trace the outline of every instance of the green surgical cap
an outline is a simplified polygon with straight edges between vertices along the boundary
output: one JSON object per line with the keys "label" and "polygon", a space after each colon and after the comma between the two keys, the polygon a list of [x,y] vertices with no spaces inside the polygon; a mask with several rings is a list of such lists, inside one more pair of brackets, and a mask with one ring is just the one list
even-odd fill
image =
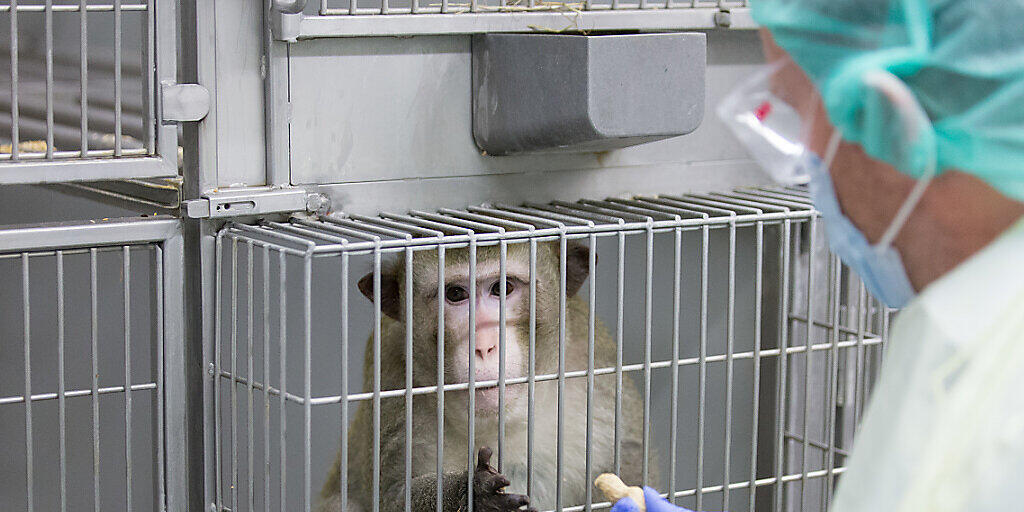
{"label": "green surgical cap", "polygon": [[[886,161],[914,177],[924,169],[922,152],[934,153],[938,170],[956,169],[976,175],[1012,198],[1024,201],[1024,0],[751,0],[754,17],[811,77],[821,93],[832,123],[842,130],[844,139],[861,144],[870,155]],[[890,103],[862,81],[871,70],[887,70],[906,84],[930,118],[932,129],[908,143]]]}

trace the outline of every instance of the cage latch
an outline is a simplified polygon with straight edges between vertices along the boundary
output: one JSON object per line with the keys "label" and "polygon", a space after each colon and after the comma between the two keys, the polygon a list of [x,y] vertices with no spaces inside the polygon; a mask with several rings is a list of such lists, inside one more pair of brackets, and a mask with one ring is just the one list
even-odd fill
{"label": "cage latch", "polygon": [[320,193],[310,193],[305,190],[296,188],[264,187],[246,187],[248,188],[210,193],[199,199],[183,201],[182,212],[184,217],[199,219],[228,218],[246,216],[255,216],[279,213],[305,212],[321,214],[330,211],[330,198]]}
{"label": "cage latch", "polygon": [[172,82],[163,82],[162,87],[162,119],[164,123],[201,121],[208,114],[210,107],[210,94],[206,88],[198,84],[180,84]]}

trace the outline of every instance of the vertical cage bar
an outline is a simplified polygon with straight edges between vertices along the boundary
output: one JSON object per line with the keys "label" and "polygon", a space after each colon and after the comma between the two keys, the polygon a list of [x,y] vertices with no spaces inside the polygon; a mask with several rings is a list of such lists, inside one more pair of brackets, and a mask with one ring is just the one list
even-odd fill
{"label": "vertical cage bar", "polygon": [[[19,65],[18,58],[19,54],[18,19],[18,0],[10,0],[10,38],[11,92],[11,141],[12,145],[11,152],[11,160],[15,161],[19,160],[20,127],[19,126]],[[31,510],[31,497],[29,497],[29,505]]]}
{"label": "vertical cage bar", "polygon": [[566,279],[567,241],[564,229],[560,232],[559,243],[559,319],[558,342],[557,389],[556,467],[556,494],[555,507],[556,511],[562,511],[562,501],[564,461],[564,407],[565,373],[566,315],[567,292]]}
{"label": "vertical cage bar", "polygon": [[155,248],[155,261],[156,291],[157,363],[156,387],[157,403],[157,459],[158,475],[157,480],[158,512],[164,512],[167,508],[165,476],[166,447],[164,437],[165,424],[164,413],[164,351],[165,343],[164,320],[165,316],[164,305],[164,273],[163,250],[158,244]]}
{"label": "vertical cage bar", "polygon": [[536,239],[531,238],[529,242],[530,246],[529,267],[529,344],[528,367],[528,406],[527,429],[527,495],[531,495],[533,488],[534,451],[535,433],[535,396],[536,358],[536,309],[537,245]]}
{"label": "vertical cage bar", "polygon": [[654,269],[653,264],[654,242],[653,221],[649,220],[646,233],[645,270],[644,351],[643,374],[643,394],[644,398],[643,407],[642,458],[641,478],[643,485],[647,485],[649,469],[650,437],[650,404],[651,382],[651,360],[653,299],[653,277]]}
{"label": "vertical cage bar", "polygon": [[45,94],[46,138],[46,158],[50,160],[53,156],[54,132],[53,99],[54,80],[53,73],[54,44],[53,39],[53,4],[52,0],[46,0],[44,7],[45,73]]}
{"label": "vertical cage bar", "polygon": [[436,512],[443,512],[443,479],[444,447],[444,419],[445,395],[444,390],[445,360],[444,356],[445,332],[444,296],[445,282],[445,249],[444,245],[438,245],[438,262],[437,317],[437,344],[436,383],[438,387],[436,416],[437,422],[437,448],[436,471],[437,475],[436,488]]}
{"label": "vertical cage bar", "polygon": [[214,431],[215,483],[215,501],[218,508],[223,508],[223,499],[222,444],[222,438],[223,432],[221,428],[222,403],[221,398],[221,374],[222,364],[221,360],[222,330],[224,318],[222,311],[223,293],[223,240],[222,231],[217,234],[215,242],[216,253],[215,270],[215,293],[214,314],[215,318],[214,345],[214,370],[213,381],[214,403]]}
{"label": "vertical cage bar", "polygon": [[65,315],[64,292],[64,266],[63,251],[56,251],[57,307],[57,345],[58,367],[58,418],[59,440],[59,499],[61,512],[65,511],[67,507],[66,480],[67,471],[66,450],[65,367]]}
{"label": "vertical cage bar", "polygon": [[676,504],[677,498],[675,494],[676,486],[676,455],[678,435],[679,342],[680,330],[682,263],[682,230],[678,227],[673,230],[674,237],[673,256],[673,296],[672,309],[673,313],[672,330],[672,348],[670,408],[669,478],[668,487],[668,498],[671,503]]}
{"label": "vertical cage bar", "polygon": [[779,352],[777,370],[776,402],[778,409],[776,413],[775,456],[774,511],[778,512],[782,511],[785,486],[781,478],[784,473],[787,383],[788,343],[790,314],[789,307],[789,280],[791,247],[791,223],[787,218],[783,223],[780,244],[780,280],[781,300],[778,312],[779,322]]}
{"label": "vertical cage bar", "polygon": [[254,485],[255,481],[254,444],[254,359],[253,355],[254,347],[254,272],[255,247],[254,241],[250,239],[247,244],[247,334],[247,418],[247,485],[248,511],[253,512],[255,508],[255,492]]}
{"label": "vertical cage bar", "polygon": [[614,445],[613,450],[614,470],[617,475],[621,473],[622,392],[623,386],[623,341],[624,319],[625,243],[625,235],[622,231],[617,236],[617,274],[616,291],[617,303],[616,338],[616,357],[615,370],[616,382],[614,422]]}
{"label": "vertical cage bar", "polygon": [[262,249],[263,271],[263,340],[262,354],[263,364],[262,376],[263,386],[263,452],[264,472],[263,486],[264,494],[263,498],[264,512],[269,512],[270,502],[270,473],[271,469],[270,458],[270,413],[271,409],[270,396],[270,364],[269,349],[270,327],[270,295],[269,291],[270,271],[270,255],[269,246],[263,245]]}
{"label": "vertical cage bar", "polygon": [[866,290],[863,282],[858,279],[857,337],[855,352],[855,366],[853,415],[854,419],[854,435],[856,435],[863,410],[863,403],[866,392],[866,379],[864,370],[865,360],[865,348],[864,343],[866,327],[867,309],[867,299]]}
{"label": "vertical cage bar", "polygon": [[311,340],[312,334],[311,330],[312,316],[312,252],[308,250],[303,259],[303,314],[304,322],[303,326],[304,354],[304,428],[303,432],[304,448],[304,464],[303,468],[304,484],[304,503],[305,511],[309,512],[312,508],[311,493],[311,459],[312,455],[311,444],[311,412],[312,400],[311,377]]}
{"label": "vertical cage bar", "polygon": [[412,428],[413,416],[412,411],[413,401],[412,390],[413,384],[412,353],[413,341],[413,304],[412,300],[413,294],[413,253],[411,247],[407,247],[405,251],[405,345],[405,447],[404,455],[405,465],[404,503],[406,512],[411,512],[412,504],[411,493],[412,471]]}
{"label": "vertical cage bar", "polygon": [[113,0],[114,24],[114,109],[115,121],[114,156],[119,158],[122,154],[122,115],[123,105],[122,54],[123,31],[122,26],[122,13],[121,0]]}
{"label": "vertical cage bar", "polygon": [[230,458],[231,498],[231,510],[237,510],[238,478],[237,435],[237,389],[236,380],[238,376],[237,371],[237,349],[238,303],[238,238],[232,238],[231,259],[231,295],[230,364],[229,394],[230,406],[231,454]]}
{"label": "vertical cage bar", "polygon": [[762,305],[763,240],[764,223],[759,220],[756,224],[755,241],[755,262],[754,301],[753,363],[753,377],[751,425],[751,455],[748,498],[748,512],[754,512],[756,499],[757,459],[759,423],[761,353]]}
{"label": "vertical cage bar", "polygon": [[381,397],[381,334],[382,327],[381,300],[381,255],[379,241],[373,252],[373,293],[374,313],[373,342],[373,363],[372,432],[372,465],[373,471],[372,476],[373,512],[380,512],[380,471],[381,467],[380,452],[381,439],[380,435],[381,421],[380,417]]}
{"label": "vertical cage bar", "polygon": [[131,279],[130,246],[122,246],[123,297],[124,305],[123,311],[125,374],[125,453],[126,469],[125,473],[126,495],[126,510],[132,510],[132,419],[131,368],[131,360],[130,283]]}
{"label": "vertical cage bar", "polygon": [[346,512],[347,506],[348,440],[349,407],[348,398],[348,361],[349,339],[349,254],[346,252],[341,255],[341,354],[340,360],[341,376],[341,385],[340,396],[342,397],[340,413],[341,417],[341,446],[339,456],[340,473],[339,477],[340,497],[340,512]]}
{"label": "vertical cage bar", "polygon": [[88,154],[88,40],[88,27],[87,14],[88,0],[80,0],[79,5],[80,48],[80,156],[84,159]]}
{"label": "vertical cage bar", "polygon": [[807,453],[809,448],[810,384],[810,377],[812,370],[812,342],[814,323],[814,302],[813,298],[814,284],[814,260],[816,236],[816,223],[813,217],[809,222],[808,247],[808,260],[806,294],[806,310],[805,349],[804,354],[805,358],[804,379],[803,385],[804,401],[802,429],[800,505],[802,511],[806,509],[806,501],[808,478],[808,468]]}
{"label": "vertical cage bar", "polygon": [[[145,65],[143,71],[146,88],[146,107],[145,130],[147,154],[155,154],[156,137],[155,133],[157,122],[155,109],[156,93],[155,74],[154,70],[156,66],[155,59],[155,27],[153,0],[146,0],[146,20],[145,24],[146,44]],[[176,161],[177,155],[173,155]]]}
{"label": "vertical cage bar", "polygon": [[706,406],[706,379],[707,369],[706,365],[707,349],[708,279],[709,237],[709,227],[706,225],[702,227],[701,270],[700,322],[700,341],[698,359],[699,382],[698,387],[698,409],[696,473],[696,509],[701,511],[703,503],[703,471],[704,441]]}
{"label": "vertical cage bar", "polygon": [[287,379],[287,259],[285,251],[278,251],[279,259],[279,381],[280,388],[279,401],[279,419],[280,441],[279,445],[280,471],[280,512],[290,510],[287,504],[287,494],[286,490],[287,480],[287,453],[286,444],[287,432],[286,409]]}
{"label": "vertical cage bar", "polygon": [[26,489],[27,511],[32,512],[34,508],[33,481],[34,474],[33,465],[33,440],[31,376],[31,328],[30,323],[31,317],[30,296],[29,253],[22,253],[23,309],[24,377],[26,448]]}
{"label": "vertical cage bar", "polygon": [[728,274],[727,291],[728,295],[726,329],[726,379],[725,392],[723,466],[723,510],[729,510],[731,473],[731,453],[732,403],[734,370],[733,354],[734,350],[735,322],[735,277],[736,267],[735,263],[736,249],[736,226],[735,217],[731,217],[729,225]]}
{"label": "vertical cage bar", "polygon": [[507,287],[506,283],[507,277],[507,243],[503,239],[499,245],[499,364],[498,387],[499,400],[498,409],[498,438],[497,455],[498,463],[497,468],[500,473],[503,469],[505,434],[505,399],[506,359],[506,299]]}
{"label": "vertical cage bar", "polygon": [[469,362],[468,369],[467,413],[468,417],[467,468],[467,508],[468,512],[473,512],[473,485],[474,475],[472,470],[475,466],[474,460],[475,434],[475,359],[474,348],[476,344],[475,336],[476,314],[476,300],[477,294],[476,290],[477,270],[477,241],[475,235],[471,235],[469,243],[469,289],[468,330],[469,338],[467,349]]}
{"label": "vertical cage bar", "polygon": [[91,387],[93,459],[93,512],[100,512],[100,469],[99,402],[99,373],[98,340],[99,336],[98,327],[98,295],[97,262],[97,248],[90,248],[90,331],[91,353]]}
{"label": "vertical cage bar", "polygon": [[[588,308],[588,354],[587,377],[587,398],[585,451],[586,455],[585,466],[585,482],[591,482],[593,478],[592,456],[593,440],[594,389],[595,379],[594,373],[595,365],[596,321],[596,266],[597,250],[596,243],[597,239],[595,234],[591,233],[589,237],[588,272],[590,278]],[[586,484],[585,511],[590,512],[593,499],[592,486]]]}
{"label": "vertical cage bar", "polygon": [[842,271],[842,264],[838,256],[834,256],[832,264],[834,270],[832,292],[832,314],[831,345],[829,350],[830,364],[828,395],[828,406],[826,430],[827,456],[825,467],[827,471],[825,488],[823,494],[824,503],[823,510],[830,505],[835,477],[834,471],[836,442],[836,418],[838,383],[838,363],[839,355],[838,348],[840,329],[840,302]]}

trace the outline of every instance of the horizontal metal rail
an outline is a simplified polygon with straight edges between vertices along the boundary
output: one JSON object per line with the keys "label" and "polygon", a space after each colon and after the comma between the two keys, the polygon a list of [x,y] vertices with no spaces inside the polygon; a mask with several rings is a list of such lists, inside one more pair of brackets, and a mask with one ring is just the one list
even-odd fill
{"label": "horizontal metal rail", "polygon": [[38,251],[52,248],[93,247],[112,245],[124,246],[130,244],[153,242],[161,242],[180,233],[180,222],[167,216],[159,218],[138,218],[105,220],[87,224],[79,222],[67,223],[56,223],[22,227],[14,226],[8,229],[0,229],[0,252]]}
{"label": "horizontal metal rail", "polygon": [[[37,394],[33,394],[29,399],[33,402],[51,400],[55,400],[61,397],[69,398],[91,396],[95,393],[90,389],[78,389],[76,390],[69,390],[62,393],[53,392]],[[157,389],[157,383],[153,382],[148,383],[134,384],[130,385],[130,391],[145,391]],[[98,388],[95,394],[99,395],[115,393],[122,393],[126,390],[124,386],[113,386],[109,387]],[[0,397],[0,405],[16,404],[25,402],[25,396],[10,396],[6,397]]]}
{"label": "horizontal metal rail", "polygon": [[[279,34],[279,38],[293,40],[333,37],[402,36],[454,34],[474,34],[494,32],[539,32],[546,33],[608,31],[637,29],[652,30],[693,30],[722,28],[722,10],[717,7],[690,7],[686,5],[675,5],[665,9],[665,4],[652,1],[649,6],[632,5],[620,7],[593,5],[588,9],[584,3],[549,3],[547,7],[485,6],[472,7],[468,4],[462,6],[453,2],[443,12],[441,7],[428,6],[413,8],[389,7],[386,14],[381,14],[379,9],[333,9],[326,11],[329,15],[313,16],[301,16],[292,32]],[[729,15],[729,28],[750,29],[756,27],[745,8],[732,9]]]}

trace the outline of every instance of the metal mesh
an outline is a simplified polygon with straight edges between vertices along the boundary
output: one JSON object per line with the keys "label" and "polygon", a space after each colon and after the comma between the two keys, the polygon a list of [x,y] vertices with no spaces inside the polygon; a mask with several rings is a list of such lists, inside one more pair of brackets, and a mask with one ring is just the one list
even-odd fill
{"label": "metal mesh", "polygon": [[[351,467],[347,437],[358,404],[369,403],[373,417],[372,457],[357,462],[379,475],[382,467],[404,468],[405,490],[415,476],[412,459],[425,450],[441,462],[448,442],[414,448],[411,418],[413,401],[436,400],[436,428],[440,436],[446,425],[445,395],[496,387],[502,402],[508,386],[530,386],[526,486],[534,491],[545,485],[535,473],[540,439],[556,439],[558,500],[547,509],[586,510],[610,506],[589,491],[582,502],[572,502],[561,493],[563,478],[592,481],[599,469],[589,462],[602,453],[590,444],[593,418],[564,418],[563,387],[585,380],[587,405],[594,399],[594,378],[616,376],[615,432],[622,418],[623,383],[636,385],[643,404],[643,478],[682,505],[695,510],[825,510],[851,444],[854,430],[879,364],[890,313],[867,296],[861,283],[829,253],[806,192],[800,189],[741,189],[734,192],[511,206],[499,205],[370,217],[351,215],[225,226],[217,236],[216,333],[209,369],[215,376],[212,418],[216,504],[223,510],[312,510],[341,438],[340,473],[343,505]],[[561,244],[564,276],[566,242],[584,243],[593,255],[589,279],[578,294],[586,303],[588,323],[600,319],[613,334],[618,354],[615,365],[566,368],[560,355],[557,373],[535,372],[532,348],[527,376],[475,381],[471,361],[468,382],[413,386],[412,365],[405,364],[405,386],[381,386],[381,296],[378,288],[373,303],[350,293],[363,271],[380,277],[382,265],[392,258],[410,268],[413,255],[422,251],[437,253],[499,247],[504,282],[507,249],[519,243],[531,247],[531,298],[536,285],[533,268],[538,244]],[[537,431],[533,387],[558,383],[558,431]],[[587,463],[564,468],[562,449],[570,440],[562,426],[586,421]],[[510,456],[503,406],[498,407],[497,466]],[[401,435],[404,424],[405,449],[397,459],[382,457],[382,445]],[[404,401],[406,422],[380,416],[386,401]],[[402,508],[402,504],[381,504],[380,476],[374,476],[370,500],[373,510]],[[467,465],[475,456],[472,428],[460,457]],[[406,362],[414,354],[412,326],[406,322]],[[616,436],[614,469],[624,463]],[[564,283],[559,325],[566,324]],[[471,402],[458,417],[479,415]],[[407,298],[406,311],[420,307]],[[362,361],[371,373],[364,382]],[[413,509],[406,491],[404,509]]]}
{"label": "metal mesh", "polygon": [[7,43],[2,65],[11,71],[0,79],[0,107],[6,115],[0,117],[1,158],[13,161],[95,157],[118,157],[155,154],[155,126],[153,122],[153,75],[142,71],[154,67],[153,33],[149,28],[150,6],[143,2],[11,0],[0,8]]}
{"label": "metal mesh", "polygon": [[[0,435],[5,439],[0,477],[0,495],[6,508],[24,510],[165,510],[165,444],[164,385],[165,312],[181,307],[164,303],[165,249],[159,241],[174,223],[162,221],[147,223],[74,225],[0,230],[0,276],[7,285],[0,288],[0,339],[3,345],[0,366]],[[103,240],[113,234],[127,241],[120,243]],[[33,245],[59,247],[55,249],[28,249]],[[142,240],[133,241],[133,235],[147,231]],[[175,333],[170,346],[180,346]]]}

